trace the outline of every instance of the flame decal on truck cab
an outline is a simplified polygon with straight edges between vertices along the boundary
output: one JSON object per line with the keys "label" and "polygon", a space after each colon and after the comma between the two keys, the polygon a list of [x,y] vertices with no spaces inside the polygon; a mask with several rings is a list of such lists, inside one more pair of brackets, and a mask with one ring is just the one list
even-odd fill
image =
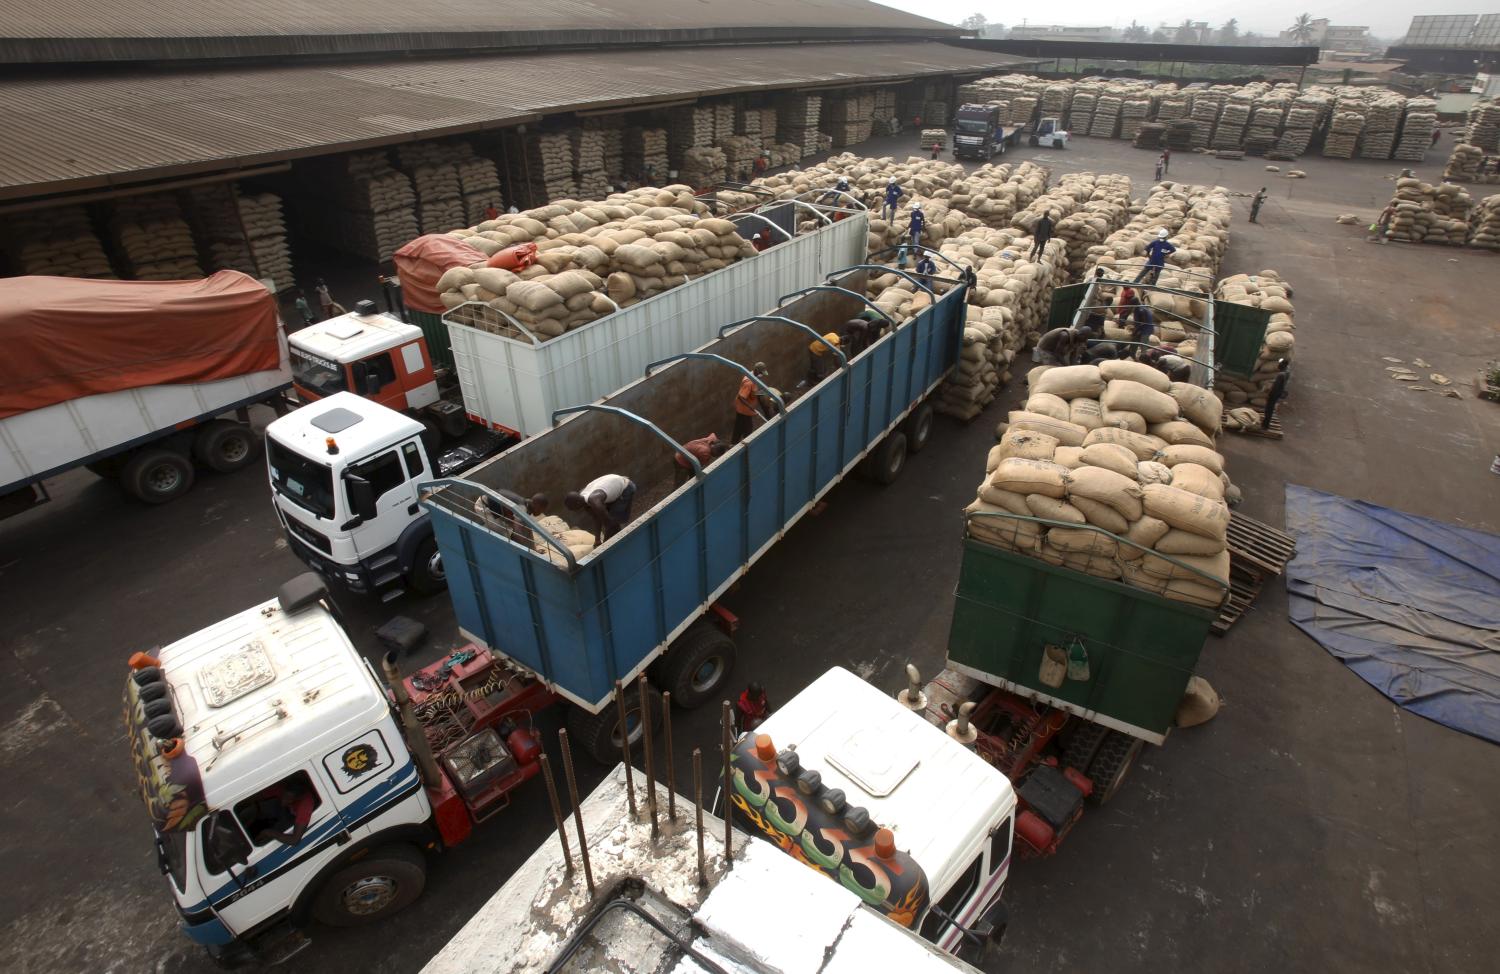
{"label": "flame decal on truck cab", "polygon": [[928,906],[928,882],[922,869],[909,854],[880,844],[879,834],[886,831],[871,823],[863,810],[845,804],[840,791],[822,787],[816,772],[801,771],[792,752],[769,756],[769,738],[747,734],[732,750],[733,791],[730,797],[735,807],[756,830],[794,858],[832,878],[861,898],[866,904],[902,926],[912,927]]}

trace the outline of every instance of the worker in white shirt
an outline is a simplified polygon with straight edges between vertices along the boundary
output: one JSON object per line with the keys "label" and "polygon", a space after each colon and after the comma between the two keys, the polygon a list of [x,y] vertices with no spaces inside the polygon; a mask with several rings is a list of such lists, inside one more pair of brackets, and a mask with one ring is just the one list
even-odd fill
{"label": "worker in white shirt", "polygon": [[620,531],[630,519],[631,507],[636,490],[636,484],[624,475],[610,473],[602,475],[593,480],[580,491],[570,492],[564,498],[565,505],[572,510],[586,510],[594,521],[594,541],[597,546]]}

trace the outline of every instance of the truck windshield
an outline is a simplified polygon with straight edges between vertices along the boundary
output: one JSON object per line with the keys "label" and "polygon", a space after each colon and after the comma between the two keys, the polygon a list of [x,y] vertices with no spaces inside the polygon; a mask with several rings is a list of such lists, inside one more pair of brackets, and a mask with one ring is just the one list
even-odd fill
{"label": "truck windshield", "polygon": [[334,515],[333,479],[330,468],[294,452],[268,437],[267,450],[270,479],[276,491],[298,505],[320,517],[332,519]]}
{"label": "truck windshield", "polygon": [[321,396],[326,396],[341,391],[347,391],[346,371],[336,363],[313,356],[294,347],[289,350],[294,381],[301,387]]}
{"label": "truck windshield", "polygon": [[988,123],[982,120],[972,119],[958,119],[956,122],[956,129],[960,132],[975,134],[984,134],[988,129]]}
{"label": "truck windshield", "polygon": [[187,834],[179,830],[174,830],[164,833],[158,832],[156,838],[159,862],[163,872],[169,875],[179,891],[185,891],[187,863],[186,850]]}

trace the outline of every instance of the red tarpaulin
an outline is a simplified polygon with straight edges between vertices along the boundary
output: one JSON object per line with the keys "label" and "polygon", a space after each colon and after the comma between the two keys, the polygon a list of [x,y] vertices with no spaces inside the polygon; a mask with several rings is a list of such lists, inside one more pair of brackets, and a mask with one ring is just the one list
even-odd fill
{"label": "red tarpaulin", "polygon": [[484,264],[488,255],[457,238],[442,234],[429,234],[417,238],[396,251],[393,257],[401,283],[403,300],[408,308],[432,314],[442,315],[447,309],[439,298],[436,285],[442,274],[452,267]]}
{"label": "red tarpaulin", "polygon": [[257,280],[236,271],[221,271],[202,281],[138,282],[39,276],[0,279],[0,419],[79,397],[155,385],[210,381],[280,368],[276,299]]}

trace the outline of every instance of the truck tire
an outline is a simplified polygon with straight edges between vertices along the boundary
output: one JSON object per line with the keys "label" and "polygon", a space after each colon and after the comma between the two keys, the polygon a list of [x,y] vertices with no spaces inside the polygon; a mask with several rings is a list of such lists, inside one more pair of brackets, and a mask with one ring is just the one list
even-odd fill
{"label": "truck tire", "polygon": [[919,452],[928,444],[935,420],[934,409],[930,403],[924,401],[918,405],[903,423],[901,429],[905,436],[907,453],[914,454]]}
{"label": "truck tire", "polygon": [[716,697],[728,683],[736,658],[735,642],[711,622],[701,621],[692,626],[668,648],[661,661],[658,674],[652,680],[672,694],[673,703],[685,709],[696,708]]}
{"label": "truck tire", "polygon": [[311,913],[318,922],[332,927],[348,927],[376,922],[408,906],[420,896],[425,886],[426,864],[420,851],[406,844],[380,847],[359,860],[341,867],[324,880],[313,901]]}
{"label": "truck tire", "polygon": [[1079,719],[1068,740],[1062,755],[1063,766],[1073,768],[1085,775],[1109,730],[1102,725],[1083,721]]}
{"label": "truck tire", "polygon": [[1087,771],[1088,777],[1094,782],[1094,791],[1090,798],[1091,803],[1103,806],[1112,799],[1123,783],[1143,746],[1144,741],[1111,729],[1105,736]]}
{"label": "truck tire", "polygon": [[218,473],[231,473],[251,465],[259,455],[260,440],[248,426],[228,420],[213,420],[201,427],[194,436],[193,449],[195,458],[206,467]]}
{"label": "truck tire", "polygon": [[883,485],[893,484],[905,467],[907,453],[907,437],[903,432],[897,430],[890,433],[869,457],[867,469],[872,480]]}
{"label": "truck tire", "polygon": [[417,546],[413,559],[412,567],[407,574],[407,582],[413,590],[422,595],[434,595],[447,589],[446,575],[442,565],[441,554],[433,537],[427,537]]}
{"label": "truck tire", "polygon": [[[568,706],[566,719],[571,743],[601,765],[612,766],[622,760],[623,746],[619,731],[618,707],[612,699],[598,715],[591,714],[577,706]],[[643,729],[640,723],[640,702],[639,693],[633,685],[625,690],[626,720],[630,727],[630,740],[634,755],[640,754]],[[647,701],[653,730],[659,726],[662,712],[661,692],[647,684]]]}
{"label": "truck tire", "polygon": [[182,454],[169,449],[146,447],[135,453],[125,465],[120,475],[120,482],[128,494],[142,503],[156,505],[174,500],[190,490],[194,481],[194,468],[190,460]]}

